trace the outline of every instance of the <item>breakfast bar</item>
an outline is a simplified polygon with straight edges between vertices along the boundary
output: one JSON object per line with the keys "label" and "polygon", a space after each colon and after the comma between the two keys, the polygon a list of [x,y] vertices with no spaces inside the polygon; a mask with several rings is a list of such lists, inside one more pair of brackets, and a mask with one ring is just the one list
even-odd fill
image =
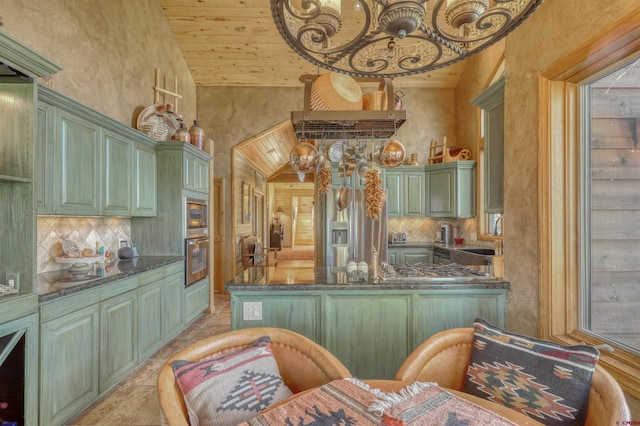
{"label": "breakfast bar", "polygon": [[403,360],[422,342],[435,333],[451,328],[472,326],[474,319],[480,317],[500,326],[505,326],[507,293],[510,287],[508,282],[490,277],[456,280],[418,277],[384,281],[370,278],[350,282],[345,267],[288,268],[278,267],[250,267],[225,285],[231,296],[231,329],[238,329],[252,327],[274,327],[285,328],[301,334],[320,344],[341,360],[354,376],[363,379],[392,379]]}

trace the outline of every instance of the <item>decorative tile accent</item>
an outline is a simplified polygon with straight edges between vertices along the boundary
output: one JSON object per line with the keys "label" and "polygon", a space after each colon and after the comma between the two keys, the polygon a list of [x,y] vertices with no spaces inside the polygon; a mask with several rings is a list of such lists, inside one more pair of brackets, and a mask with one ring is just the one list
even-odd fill
{"label": "decorative tile accent", "polygon": [[436,239],[436,234],[440,229],[441,225],[448,223],[453,227],[456,226],[460,227],[461,233],[466,243],[476,243],[476,218],[466,219],[445,219],[417,218],[388,218],[388,232],[406,232],[407,236],[408,242],[432,242]]}
{"label": "decorative tile accent", "polygon": [[81,250],[85,248],[95,249],[96,243],[112,253],[116,253],[119,247],[119,238],[131,240],[131,220],[124,218],[94,217],[74,217],[40,216],[37,220],[37,273],[48,272],[67,268],[69,265],[55,263],[55,257],[63,255],[62,241],[67,238],[74,242]]}

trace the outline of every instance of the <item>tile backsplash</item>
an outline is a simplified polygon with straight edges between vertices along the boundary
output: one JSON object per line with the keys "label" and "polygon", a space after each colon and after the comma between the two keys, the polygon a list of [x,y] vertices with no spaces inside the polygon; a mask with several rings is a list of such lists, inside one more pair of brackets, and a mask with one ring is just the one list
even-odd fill
{"label": "tile backsplash", "polygon": [[467,244],[475,244],[477,241],[477,234],[476,219],[443,219],[437,220],[429,218],[388,218],[388,233],[399,232],[406,232],[407,236],[408,242],[434,242],[437,232],[443,224],[448,223],[452,226],[456,226],[460,227],[461,234]]}
{"label": "tile backsplash", "polygon": [[48,272],[68,268],[69,265],[56,263],[55,258],[63,255],[62,242],[65,237],[74,242],[80,250],[87,248],[95,249],[96,244],[115,254],[119,247],[119,238],[130,240],[131,236],[131,220],[126,218],[88,217],[39,216],[37,220],[37,273]]}

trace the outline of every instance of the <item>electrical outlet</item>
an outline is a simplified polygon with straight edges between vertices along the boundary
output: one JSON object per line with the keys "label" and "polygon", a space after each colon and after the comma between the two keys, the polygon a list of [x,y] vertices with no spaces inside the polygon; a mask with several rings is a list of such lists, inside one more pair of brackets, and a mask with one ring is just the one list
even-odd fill
{"label": "electrical outlet", "polygon": [[13,288],[17,288],[19,284],[19,273],[7,272],[5,275],[6,282],[8,286]]}
{"label": "electrical outlet", "polygon": [[262,321],[262,302],[243,302],[243,320],[250,321]]}

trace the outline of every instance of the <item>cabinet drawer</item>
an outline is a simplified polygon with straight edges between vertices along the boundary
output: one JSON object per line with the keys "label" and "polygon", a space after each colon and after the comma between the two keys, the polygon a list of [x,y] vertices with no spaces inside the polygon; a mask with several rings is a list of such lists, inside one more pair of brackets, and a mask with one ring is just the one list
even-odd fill
{"label": "cabinet drawer", "polygon": [[97,290],[91,290],[62,298],[40,306],[40,312],[41,322],[44,323],[88,306],[96,304],[100,301],[100,292]]}
{"label": "cabinet drawer", "polygon": [[166,268],[158,268],[138,275],[138,286],[141,287],[152,283],[161,281],[167,274]]}
{"label": "cabinet drawer", "polygon": [[176,273],[183,273],[184,271],[184,261],[181,261],[174,263],[164,267],[166,271],[166,276],[172,275]]}

